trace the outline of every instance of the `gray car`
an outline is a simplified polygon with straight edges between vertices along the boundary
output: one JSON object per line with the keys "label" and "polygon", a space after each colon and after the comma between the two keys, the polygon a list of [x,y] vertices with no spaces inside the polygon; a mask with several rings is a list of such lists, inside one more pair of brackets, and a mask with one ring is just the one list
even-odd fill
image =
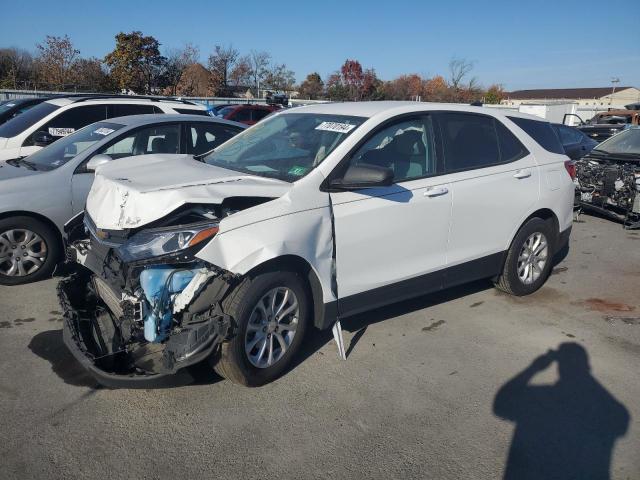
{"label": "gray car", "polygon": [[14,285],[36,281],[50,276],[61,259],[63,250],[62,235],[64,224],[77,213],[83,210],[88,193],[93,184],[95,167],[107,161],[136,162],[137,156],[149,154],[166,154],[181,158],[187,155],[196,156],[211,150],[247,127],[245,125],[221,119],[195,115],[178,114],[156,115],[151,114],[115,118],[95,123],[84,128],[23,159],[0,163],[0,285]]}

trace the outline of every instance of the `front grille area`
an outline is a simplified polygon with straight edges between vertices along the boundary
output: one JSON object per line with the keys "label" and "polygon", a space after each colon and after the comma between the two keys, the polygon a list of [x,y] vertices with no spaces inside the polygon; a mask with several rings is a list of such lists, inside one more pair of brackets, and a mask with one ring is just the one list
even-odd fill
{"label": "front grille area", "polygon": [[103,280],[99,277],[93,275],[93,282],[95,290],[100,299],[104,302],[117,319],[118,318],[122,317],[124,312],[121,303],[121,295],[119,295]]}

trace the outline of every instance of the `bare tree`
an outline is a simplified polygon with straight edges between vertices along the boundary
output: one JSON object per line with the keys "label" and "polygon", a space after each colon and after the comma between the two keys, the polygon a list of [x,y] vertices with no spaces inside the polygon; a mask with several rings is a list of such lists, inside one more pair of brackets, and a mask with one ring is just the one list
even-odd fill
{"label": "bare tree", "polygon": [[183,74],[187,67],[198,62],[199,54],[199,48],[189,43],[182,48],[174,48],[167,50],[166,59],[164,66],[164,81],[168,88],[168,94],[172,95],[176,95],[178,85]]}
{"label": "bare tree", "polygon": [[[451,87],[455,90],[459,90],[461,87],[465,78],[473,69],[473,62],[463,59],[457,58],[453,58],[449,63],[449,71],[450,75],[449,82]],[[475,79],[471,81],[475,83]]]}
{"label": "bare tree", "polygon": [[218,86],[218,90],[222,90],[227,94],[229,75],[237,60],[239,55],[238,51],[230,45],[226,47],[216,45],[213,52],[209,57],[209,68],[212,74],[214,81]]}
{"label": "bare tree", "polygon": [[264,51],[256,51],[252,50],[249,56],[251,71],[251,77],[252,83],[255,88],[257,93],[260,87],[260,83],[264,80],[271,60],[270,54]]}
{"label": "bare tree", "polygon": [[239,58],[230,73],[230,79],[234,86],[236,87],[249,85],[251,78],[251,61],[249,56],[244,56]]}
{"label": "bare tree", "polygon": [[0,85],[15,89],[19,88],[19,83],[28,81],[32,75],[33,62],[31,54],[27,51],[19,48],[12,47],[0,49]]}

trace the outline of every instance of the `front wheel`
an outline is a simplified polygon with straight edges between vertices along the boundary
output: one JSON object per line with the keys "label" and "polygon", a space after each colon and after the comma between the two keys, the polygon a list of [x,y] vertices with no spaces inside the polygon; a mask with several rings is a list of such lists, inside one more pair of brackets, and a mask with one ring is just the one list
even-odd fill
{"label": "front wheel", "polygon": [[516,296],[523,296],[533,293],[541,287],[548,277],[552,267],[553,249],[555,240],[554,231],[549,222],[538,218],[532,218],[523,225],[514,239],[507,255],[503,269],[495,285],[499,289]]}
{"label": "front wheel", "polygon": [[25,216],[17,216],[0,220],[0,285],[15,285],[38,281],[50,277],[60,257],[60,247],[56,232],[46,224],[34,218]]}
{"label": "front wheel", "polygon": [[263,273],[251,278],[246,278],[223,303],[223,309],[237,322],[237,331],[232,339],[222,344],[219,359],[214,368],[218,374],[236,383],[248,386],[261,386],[278,378],[290,365],[302,342],[310,316],[310,297],[303,278],[295,272],[282,271]]}

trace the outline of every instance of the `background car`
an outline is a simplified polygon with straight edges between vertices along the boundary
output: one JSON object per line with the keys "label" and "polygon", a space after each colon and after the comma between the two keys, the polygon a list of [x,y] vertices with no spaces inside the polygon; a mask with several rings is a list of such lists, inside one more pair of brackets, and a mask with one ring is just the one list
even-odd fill
{"label": "background car", "polygon": [[576,128],[560,124],[552,124],[562,144],[567,156],[573,160],[576,160],[583,157],[599,144],[598,142],[589,137],[584,133]]}
{"label": "background car", "polygon": [[231,104],[225,103],[227,104],[218,104],[214,105],[209,108],[209,112],[214,116],[220,116],[219,113],[223,108],[231,106],[233,106],[236,104]]}
{"label": "background car", "polygon": [[[157,154],[179,154],[196,155],[208,152],[244,129],[244,125],[216,118],[190,115],[140,115],[117,118],[92,124],[37,152],[25,159],[11,160],[0,165],[0,285],[13,285],[35,281],[49,276],[60,260],[62,253],[62,230],[67,220],[84,209],[86,198],[94,179],[93,165],[136,155]],[[118,162],[135,162],[137,157]]]}
{"label": "background car", "polygon": [[0,125],[10,120],[18,115],[43,102],[49,99],[51,97],[42,97],[40,98],[33,98],[10,100],[3,102],[0,106]]}
{"label": "background car", "polygon": [[242,104],[240,105],[232,105],[224,108],[219,111],[218,115],[225,119],[243,123],[247,125],[253,125],[267,116],[271,113],[280,109],[280,107],[269,105]]}
{"label": "background car", "polygon": [[587,211],[596,212],[609,218],[623,222],[626,228],[640,228],[640,128],[635,127],[626,130],[602,142],[587,155],[576,163],[576,176],[575,204]]}
{"label": "background car", "polygon": [[205,106],[184,100],[164,99],[152,97],[118,96],[110,95],[94,95],[90,96],[73,96],[48,99],[0,126],[0,161],[28,156],[43,147],[92,123],[106,119],[125,116],[156,113],[163,114],[176,113],[209,116]]}

